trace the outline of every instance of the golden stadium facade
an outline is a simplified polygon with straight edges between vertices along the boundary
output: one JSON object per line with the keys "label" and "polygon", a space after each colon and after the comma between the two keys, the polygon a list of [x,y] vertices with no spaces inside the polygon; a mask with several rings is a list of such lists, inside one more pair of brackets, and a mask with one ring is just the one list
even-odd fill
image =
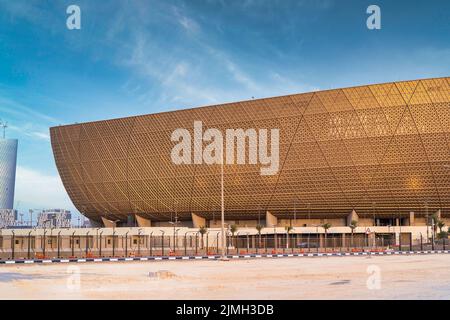
{"label": "golden stadium facade", "polygon": [[225,219],[240,220],[255,220],[269,212],[278,218],[307,217],[345,217],[353,210],[360,216],[375,216],[408,215],[412,210],[418,214],[440,210],[444,216],[450,211],[450,78],[434,78],[363,86],[298,94],[117,119],[54,127],[50,129],[52,146],[57,167],[63,183],[71,199],[79,211],[92,220],[124,221],[135,216],[154,221],[169,221],[176,215],[181,220],[191,220],[192,214],[210,220],[220,217],[220,165],[174,165],[170,156],[174,144],[171,140],[171,134],[177,127],[192,130],[194,121],[202,121],[205,128],[216,128],[224,131],[229,128],[280,128],[280,167],[277,175],[261,176],[259,165],[225,165]]}

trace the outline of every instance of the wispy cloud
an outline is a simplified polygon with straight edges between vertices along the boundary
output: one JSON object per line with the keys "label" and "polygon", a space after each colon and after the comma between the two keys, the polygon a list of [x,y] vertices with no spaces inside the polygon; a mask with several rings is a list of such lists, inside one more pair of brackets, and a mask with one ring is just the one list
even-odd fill
{"label": "wispy cloud", "polygon": [[21,211],[25,211],[30,208],[58,208],[75,209],[65,190],[59,176],[57,175],[49,175],[28,167],[18,166],[16,176],[16,184],[15,201]]}
{"label": "wispy cloud", "polygon": [[48,128],[30,123],[22,123],[22,126],[18,126],[9,124],[8,127],[11,130],[21,135],[32,139],[39,140],[43,140],[48,142],[50,141],[50,137],[48,132]]}
{"label": "wispy cloud", "polygon": [[41,112],[37,111],[39,108],[32,106],[26,106],[10,98],[1,95],[0,91],[0,111],[11,115],[20,118],[34,119],[50,123],[55,124],[61,123],[61,121],[53,117]]}

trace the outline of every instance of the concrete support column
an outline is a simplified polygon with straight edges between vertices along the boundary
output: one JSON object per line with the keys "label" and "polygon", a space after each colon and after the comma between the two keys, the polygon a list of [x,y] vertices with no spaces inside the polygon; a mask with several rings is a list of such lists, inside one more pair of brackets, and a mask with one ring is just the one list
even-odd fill
{"label": "concrete support column", "polygon": [[198,214],[192,213],[191,213],[193,225],[194,228],[199,228],[203,226],[206,226],[206,219],[197,215]]}
{"label": "concrete support column", "polygon": [[270,227],[271,229],[274,225],[276,226],[278,225],[278,221],[277,217],[272,214],[268,211],[266,211],[266,227]]}
{"label": "concrete support column", "polygon": [[358,223],[359,217],[357,214],[355,210],[351,210],[353,211],[347,216],[347,226],[350,226],[352,221],[357,221]]}
{"label": "concrete support column", "polygon": [[436,215],[439,221],[440,219],[441,221],[441,210],[439,210],[441,209],[437,210]]}
{"label": "concrete support column", "polygon": [[410,226],[414,226],[415,224],[415,214],[412,210],[409,214],[409,224]]}
{"label": "concrete support column", "polygon": [[105,217],[102,216],[101,218],[103,223],[106,228],[111,228],[116,227],[116,222],[110,220],[105,218]]}
{"label": "concrete support column", "polygon": [[151,227],[151,220],[140,216],[139,215],[135,215],[135,218],[137,222],[139,228],[140,227]]}

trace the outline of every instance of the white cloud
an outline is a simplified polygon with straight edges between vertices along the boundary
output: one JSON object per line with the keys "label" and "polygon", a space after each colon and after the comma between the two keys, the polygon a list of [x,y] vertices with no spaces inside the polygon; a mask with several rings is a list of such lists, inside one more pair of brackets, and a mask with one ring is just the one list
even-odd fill
{"label": "white cloud", "polygon": [[26,211],[31,208],[62,208],[74,211],[75,209],[58,175],[48,175],[34,169],[21,166],[17,166],[16,179],[15,199],[16,205],[20,211]]}
{"label": "white cloud", "polygon": [[47,141],[50,141],[50,137],[49,133],[45,132],[42,132],[34,131],[30,133],[30,135],[39,139]]}

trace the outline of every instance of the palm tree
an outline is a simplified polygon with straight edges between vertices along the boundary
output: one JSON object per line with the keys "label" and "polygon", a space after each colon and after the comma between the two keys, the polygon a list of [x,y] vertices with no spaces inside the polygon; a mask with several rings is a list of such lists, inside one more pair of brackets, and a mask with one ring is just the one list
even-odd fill
{"label": "palm tree", "polygon": [[353,241],[354,230],[356,229],[358,222],[359,221],[353,220],[352,220],[349,226],[351,230],[351,244],[352,248],[354,246]]}
{"label": "palm tree", "polygon": [[[236,242],[234,241],[233,241],[235,233],[237,232],[238,228],[236,224],[232,224],[231,226],[230,224],[230,231],[232,235],[232,242]],[[235,247],[235,244],[234,245]]]}
{"label": "palm tree", "polygon": [[264,227],[262,226],[264,225],[259,224],[257,226],[256,224],[256,229],[258,232],[259,237],[259,241],[258,248],[261,244],[261,232]]}
{"label": "palm tree", "polygon": [[439,229],[440,233],[442,233],[442,229],[445,225],[445,222],[442,220],[438,220],[437,222],[437,226]]}
{"label": "palm tree", "polygon": [[287,238],[286,245],[287,250],[289,247],[289,235],[290,231],[294,230],[293,229],[293,227],[291,226],[285,226],[286,234]]}
{"label": "palm tree", "polygon": [[199,232],[201,235],[201,247],[203,250],[204,244],[204,236],[207,232],[207,228],[206,226],[202,226],[199,228]]}
{"label": "palm tree", "polygon": [[327,244],[327,232],[330,227],[331,229],[331,224],[329,223],[324,223],[322,226],[323,230],[324,228],[325,234],[325,247]]}

